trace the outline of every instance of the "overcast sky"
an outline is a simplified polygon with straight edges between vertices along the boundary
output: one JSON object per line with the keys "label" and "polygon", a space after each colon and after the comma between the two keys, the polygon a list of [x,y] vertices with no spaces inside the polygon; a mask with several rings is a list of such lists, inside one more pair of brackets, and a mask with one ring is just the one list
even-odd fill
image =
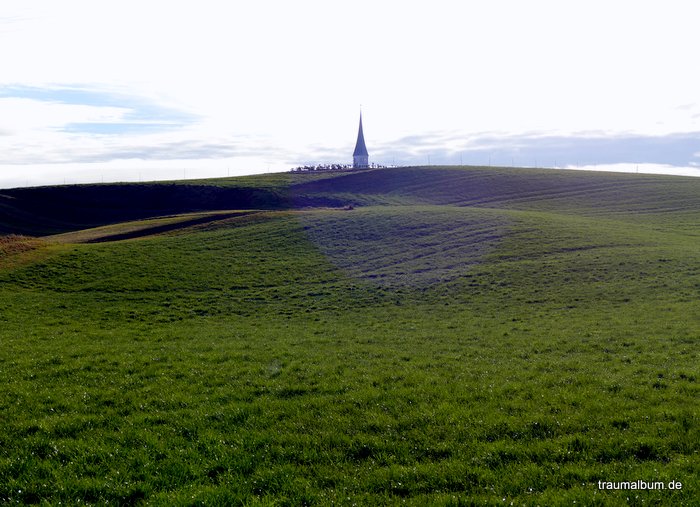
{"label": "overcast sky", "polygon": [[479,164],[556,167],[638,168],[662,172],[700,174],[700,69],[696,62],[698,5],[691,1],[597,0],[369,1],[158,1],[3,0],[0,6],[0,188],[30,184],[220,176],[288,169],[306,163],[351,162],[361,104],[370,161],[382,164]]}

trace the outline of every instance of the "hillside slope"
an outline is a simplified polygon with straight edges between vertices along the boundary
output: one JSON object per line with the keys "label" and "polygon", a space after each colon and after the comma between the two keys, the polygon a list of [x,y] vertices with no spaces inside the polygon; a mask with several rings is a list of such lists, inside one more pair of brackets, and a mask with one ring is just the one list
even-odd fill
{"label": "hillside slope", "polygon": [[[231,189],[266,189],[294,210],[200,212],[118,224],[46,238],[0,236],[0,503],[61,505],[608,505],[696,505],[699,477],[700,317],[700,219],[696,180],[606,174],[492,169],[389,169],[334,175],[280,175],[190,183],[191,197]],[[683,483],[679,490],[601,491],[599,481],[637,480]],[[356,202],[355,208],[304,208],[303,203]],[[8,203],[8,208],[37,221],[43,214]],[[128,199],[104,209],[129,211]],[[211,205],[193,200],[187,206]]]}
{"label": "hillside slope", "polygon": [[700,178],[564,170],[461,167],[416,167],[381,169],[353,173],[336,178],[294,184],[291,191],[298,196],[319,195],[352,201],[358,204],[415,203],[531,210],[596,213],[644,213],[648,212],[696,210],[700,209]]}
{"label": "hillside slope", "polygon": [[659,212],[681,214],[700,210],[700,179],[680,177],[536,169],[459,167],[413,167],[337,173],[264,175],[180,183],[153,183],[67,186],[0,190],[0,234],[19,234],[39,236],[164,215],[216,210],[281,209],[375,205],[435,204],[583,214],[616,214],[628,216]]}

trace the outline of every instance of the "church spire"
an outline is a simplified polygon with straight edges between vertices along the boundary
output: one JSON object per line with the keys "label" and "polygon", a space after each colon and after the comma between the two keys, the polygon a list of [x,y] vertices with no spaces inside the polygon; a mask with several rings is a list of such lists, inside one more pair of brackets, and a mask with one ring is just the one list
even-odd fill
{"label": "church spire", "polygon": [[363,133],[362,120],[362,114],[360,111],[360,117],[358,135],[355,147],[353,154],[353,168],[365,168],[369,167],[368,160],[368,152],[366,147]]}

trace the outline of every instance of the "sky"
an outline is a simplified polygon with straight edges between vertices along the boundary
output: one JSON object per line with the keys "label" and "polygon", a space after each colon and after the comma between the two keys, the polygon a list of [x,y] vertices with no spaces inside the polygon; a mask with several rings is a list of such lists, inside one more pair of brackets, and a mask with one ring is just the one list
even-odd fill
{"label": "sky", "polygon": [[213,177],[287,170],[300,165],[351,162],[361,109],[370,162],[387,165],[464,164],[618,170],[700,175],[700,71],[694,54],[697,47],[697,8],[691,0],[571,0],[566,2],[542,0],[320,1],[236,0],[160,1],[4,0],[0,6],[0,188],[30,185]]}

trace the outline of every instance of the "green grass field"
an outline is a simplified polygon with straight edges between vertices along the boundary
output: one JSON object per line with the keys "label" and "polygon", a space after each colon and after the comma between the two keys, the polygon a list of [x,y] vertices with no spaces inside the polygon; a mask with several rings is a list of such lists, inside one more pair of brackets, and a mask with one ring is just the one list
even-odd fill
{"label": "green grass field", "polygon": [[[185,198],[180,210],[175,204],[129,206],[128,190],[118,190],[124,201],[99,199],[114,186],[38,190],[43,205],[28,191],[0,191],[0,219],[7,234],[0,242],[0,503],[60,505],[543,505],[700,505],[700,180],[676,177],[493,168],[399,168],[324,175],[284,174],[164,185]],[[598,481],[662,481],[665,490],[601,491]],[[106,207],[92,215],[87,231],[75,197],[88,194]],[[158,195],[154,185],[132,186],[144,195]],[[211,195],[225,213],[212,213]]]}

